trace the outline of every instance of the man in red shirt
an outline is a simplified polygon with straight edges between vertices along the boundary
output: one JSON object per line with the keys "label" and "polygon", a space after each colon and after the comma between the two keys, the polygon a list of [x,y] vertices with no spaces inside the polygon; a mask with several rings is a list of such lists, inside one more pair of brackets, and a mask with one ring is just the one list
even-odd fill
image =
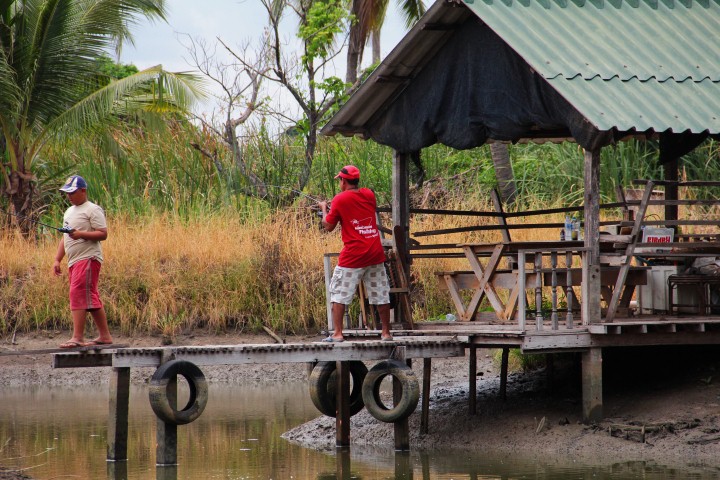
{"label": "man in red shirt", "polygon": [[328,213],[327,202],[320,202],[323,227],[330,232],[340,223],[341,227],[341,237],[344,245],[330,283],[330,287],[334,332],[322,341],[327,342],[343,342],[342,323],[346,305],[351,303],[360,281],[363,280],[370,305],[376,305],[382,323],[381,340],[390,342],[392,338],[389,327],[390,319],[390,288],[384,264],[386,259],[376,221],[376,199],[373,191],[367,188],[359,188],[360,170],[354,166],[350,165],[342,168],[335,178],[339,179],[341,192],[332,199],[332,209]]}

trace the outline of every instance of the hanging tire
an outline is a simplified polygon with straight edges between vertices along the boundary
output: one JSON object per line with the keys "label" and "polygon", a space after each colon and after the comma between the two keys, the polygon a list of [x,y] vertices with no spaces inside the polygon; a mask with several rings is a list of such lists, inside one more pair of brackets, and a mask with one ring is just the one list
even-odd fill
{"label": "hanging tire", "polygon": [[[201,370],[193,363],[183,360],[171,360],[160,366],[153,375],[150,382],[149,393],[150,404],[157,417],[169,424],[181,425],[189,423],[197,419],[202,413],[207,403],[208,397],[208,388],[206,380]],[[190,397],[185,407],[179,410],[170,405],[168,397],[168,387],[171,381],[179,375],[183,376],[187,381],[190,391]]]}
{"label": "hanging tire", "polygon": [[[337,405],[336,399],[337,393],[337,385],[336,362],[319,362],[313,369],[308,379],[309,390],[311,399],[316,408],[322,413],[327,416],[335,418]],[[363,383],[368,371],[367,367],[361,361],[352,361],[347,362],[352,382],[352,387],[349,398],[349,403],[350,415],[352,416],[361,411],[364,405],[361,391]]]}
{"label": "hanging tire", "polygon": [[[362,395],[365,406],[369,413],[378,420],[389,423],[400,421],[410,416],[416,408],[419,400],[420,392],[419,383],[412,369],[403,362],[398,360],[385,360],[375,365],[368,373],[362,386]],[[393,408],[389,408],[384,405],[380,397],[380,389],[382,381],[387,376],[391,376],[400,382],[402,389],[401,398]]]}

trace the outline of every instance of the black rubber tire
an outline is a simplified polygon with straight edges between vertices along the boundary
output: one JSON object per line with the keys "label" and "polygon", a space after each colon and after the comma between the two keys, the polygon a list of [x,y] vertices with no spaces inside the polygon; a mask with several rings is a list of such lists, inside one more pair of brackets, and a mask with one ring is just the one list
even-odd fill
{"label": "black rubber tire", "polygon": [[[336,362],[319,362],[313,369],[308,379],[309,390],[311,399],[316,408],[325,415],[334,418],[336,417]],[[368,371],[367,367],[360,361],[349,361],[348,365],[352,382],[352,387],[349,398],[350,415],[352,416],[361,411],[364,406],[361,390],[365,377]]]}
{"label": "black rubber tire", "polygon": [[[375,365],[368,373],[362,386],[362,395],[365,407],[372,416],[383,422],[392,423],[402,420],[410,416],[415,410],[419,401],[420,393],[419,383],[412,369],[404,362],[397,360],[384,360]],[[402,389],[402,395],[399,402],[392,408],[386,407],[380,398],[380,389],[382,381],[388,374],[400,382]]]}
{"label": "black rubber tire", "polygon": [[[153,375],[150,382],[149,393],[150,404],[157,417],[169,424],[182,425],[187,424],[197,419],[205,409],[208,399],[208,386],[202,371],[193,363],[183,360],[171,360],[160,366]],[[187,404],[183,409],[177,410],[170,405],[167,394],[167,389],[171,380],[177,377],[177,375],[183,376],[187,381],[190,391],[190,396]]]}

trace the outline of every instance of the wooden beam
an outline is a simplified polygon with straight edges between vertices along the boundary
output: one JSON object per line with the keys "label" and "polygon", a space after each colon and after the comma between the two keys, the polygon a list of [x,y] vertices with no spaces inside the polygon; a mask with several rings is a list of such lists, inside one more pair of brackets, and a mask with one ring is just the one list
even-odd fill
{"label": "wooden beam", "polygon": [[432,358],[423,358],[423,373],[422,396],[421,424],[420,429],[420,434],[429,434],[429,403],[430,397],[431,375]]}
{"label": "wooden beam", "polygon": [[350,388],[350,378],[349,367],[346,362],[336,361],[336,368],[337,385],[336,398],[336,447],[350,447],[350,408],[349,404]]}
{"label": "wooden beam", "polygon": [[107,460],[110,462],[126,461],[128,459],[127,452],[128,428],[129,402],[130,380],[130,368],[113,368],[110,380],[109,409],[109,416],[107,436]]}
{"label": "wooden beam", "polygon": [[[396,232],[396,228],[400,227],[404,233],[404,238],[401,244],[405,246],[409,245],[409,222],[410,212],[409,173],[410,153],[395,152],[393,159],[392,186],[392,210],[393,232]],[[397,254],[401,256],[406,270],[404,273],[406,279],[410,279],[410,260],[409,253],[406,248],[403,252],[398,251]],[[394,309],[397,318],[395,318],[395,322],[404,322],[408,320],[401,317],[403,316],[398,314],[401,309]]]}
{"label": "wooden beam", "polygon": [[592,348],[582,353],[582,372],[583,422],[587,424],[600,421],[603,417],[602,376],[602,349],[598,348]]}
{"label": "wooden beam", "polygon": [[473,345],[470,345],[469,350],[469,370],[468,374],[469,384],[469,415],[476,415],[476,409],[477,389],[476,385],[477,379],[477,347]]}
{"label": "wooden beam", "polygon": [[583,272],[581,314],[584,324],[600,323],[601,319],[601,296],[599,258],[599,185],[600,163],[600,149],[591,151],[585,151],[584,158],[584,245],[591,250],[583,253]]}

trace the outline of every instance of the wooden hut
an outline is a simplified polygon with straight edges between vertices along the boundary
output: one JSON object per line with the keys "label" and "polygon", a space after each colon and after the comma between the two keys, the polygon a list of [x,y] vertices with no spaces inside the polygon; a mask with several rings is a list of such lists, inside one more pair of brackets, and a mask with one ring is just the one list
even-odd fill
{"label": "wooden hut", "polygon": [[[357,135],[394,148],[392,222],[408,235],[410,211],[408,165],[425,148],[438,142],[457,149],[469,149],[489,142],[574,141],[584,149],[584,236],[581,291],[583,327],[570,336],[557,336],[544,347],[547,352],[565,348],[583,351],[583,411],[586,421],[602,417],[601,349],[605,346],[668,343],[720,343],[720,332],[710,327],[714,320],[704,320],[687,329],[672,327],[672,340],[663,340],[658,332],[667,332],[667,327],[629,329],[597,327],[608,323],[601,313],[599,199],[600,149],[629,138],[659,139],[660,161],[666,165],[667,198],[677,199],[677,161],[709,137],[720,135],[720,51],[717,47],[717,36],[720,31],[720,1],[711,0],[438,0],[321,131],[323,135]],[[666,221],[677,220],[677,202],[666,207]],[[639,233],[635,227],[625,260],[628,264]],[[517,345],[530,349],[528,340],[539,342],[526,331]],[[487,337],[478,336],[475,345],[494,345]],[[607,338],[609,333],[630,333]],[[617,305],[618,288],[612,301]]]}

